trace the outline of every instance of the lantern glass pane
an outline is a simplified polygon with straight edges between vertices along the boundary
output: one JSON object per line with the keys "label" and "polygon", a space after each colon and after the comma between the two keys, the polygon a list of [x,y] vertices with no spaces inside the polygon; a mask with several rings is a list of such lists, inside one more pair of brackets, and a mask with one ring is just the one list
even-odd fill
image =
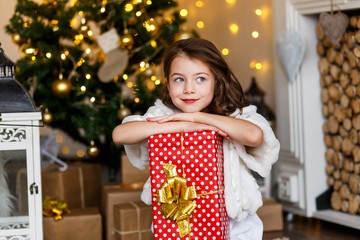
{"label": "lantern glass pane", "polygon": [[2,199],[0,202],[1,206],[0,207],[0,229],[17,229],[28,228],[29,203],[28,198],[29,191],[28,186],[28,176],[26,156],[26,150],[0,150],[0,187],[1,191],[0,195]]}

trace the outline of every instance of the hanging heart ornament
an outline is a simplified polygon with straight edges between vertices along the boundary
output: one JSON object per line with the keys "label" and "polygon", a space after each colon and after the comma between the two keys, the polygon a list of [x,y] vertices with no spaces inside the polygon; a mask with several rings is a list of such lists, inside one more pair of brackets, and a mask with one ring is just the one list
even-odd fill
{"label": "hanging heart ornament", "polygon": [[335,14],[331,13],[332,14],[326,13],[321,13],[319,17],[319,22],[325,34],[334,45],[338,46],[341,39],[341,38],[345,32],[348,25],[349,19],[347,15],[341,12],[339,12]]}
{"label": "hanging heart ornament", "polygon": [[303,60],[305,52],[305,43],[301,35],[294,31],[286,31],[281,34],[276,43],[278,56],[283,67],[287,75],[289,81],[293,81],[296,75],[299,70]]}

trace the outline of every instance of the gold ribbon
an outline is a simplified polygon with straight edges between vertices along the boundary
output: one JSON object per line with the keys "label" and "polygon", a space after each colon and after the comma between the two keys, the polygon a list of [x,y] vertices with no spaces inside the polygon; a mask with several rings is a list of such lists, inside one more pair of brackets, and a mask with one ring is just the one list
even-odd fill
{"label": "gold ribbon", "polygon": [[191,200],[197,198],[196,188],[193,186],[187,187],[187,182],[185,178],[178,176],[176,170],[176,166],[171,164],[163,164],[164,169],[167,181],[162,184],[158,190],[157,199],[158,202],[163,203],[160,207],[160,211],[163,216],[169,219],[176,221],[178,226],[180,238],[190,234],[191,229],[189,221],[191,214],[196,207],[196,203]]}
{"label": "gold ribbon", "polygon": [[48,217],[53,217],[55,221],[61,220],[62,219],[64,214],[69,213],[70,213],[67,203],[63,201],[59,201],[48,196],[46,196],[43,200],[43,216]]}

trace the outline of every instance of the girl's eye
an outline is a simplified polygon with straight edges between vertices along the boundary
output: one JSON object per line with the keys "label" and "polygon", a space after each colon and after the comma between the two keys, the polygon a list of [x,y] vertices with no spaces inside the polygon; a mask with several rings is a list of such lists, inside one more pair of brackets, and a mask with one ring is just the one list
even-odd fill
{"label": "girl's eye", "polygon": [[203,82],[207,79],[204,77],[199,77],[195,80],[198,82]]}
{"label": "girl's eye", "polygon": [[177,82],[183,82],[185,80],[183,78],[177,77],[179,78],[175,78],[174,81]]}

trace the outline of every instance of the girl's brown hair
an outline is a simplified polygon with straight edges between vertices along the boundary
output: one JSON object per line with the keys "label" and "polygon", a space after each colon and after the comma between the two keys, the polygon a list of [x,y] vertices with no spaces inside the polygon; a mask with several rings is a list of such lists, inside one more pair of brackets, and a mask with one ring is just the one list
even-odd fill
{"label": "girl's brown hair", "polygon": [[[243,90],[238,80],[214,44],[207,40],[199,38],[189,38],[187,39],[179,40],[170,46],[163,60],[163,70],[167,86],[170,72],[170,67],[173,60],[180,54],[184,54],[190,57],[201,61],[207,65],[213,74],[215,79],[215,87],[213,100],[210,104],[204,111],[215,114],[224,115],[228,115],[234,112],[237,108],[241,109],[244,107],[249,105],[249,102],[244,95]],[[163,100],[164,104],[172,108],[176,108],[171,99],[166,85]]]}

